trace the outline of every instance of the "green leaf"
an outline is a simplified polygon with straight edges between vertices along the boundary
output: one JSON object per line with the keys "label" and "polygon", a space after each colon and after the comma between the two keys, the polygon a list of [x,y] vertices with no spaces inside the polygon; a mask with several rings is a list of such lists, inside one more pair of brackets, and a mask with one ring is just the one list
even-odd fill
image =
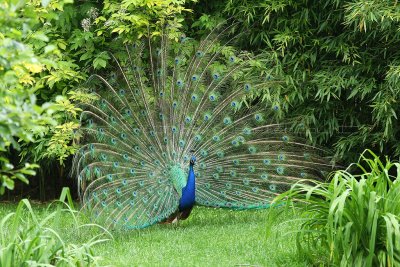
{"label": "green leaf", "polygon": [[94,59],[93,64],[94,68],[96,69],[105,68],[107,63],[106,60],[105,60],[100,57],[98,57]]}
{"label": "green leaf", "polygon": [[21,173],[16,173],[15,176],[17,178],[21,181],[27,184],[29,184],[29,182],[27,178]]}
{"label": "green leaf", "polygon": [[47,45],[46,47],[45,45],[44,52],[46,54],[47,54],[55,50],[56,48],[56,46],[54,45]]}
{"label": "green leaf", "polygon": [[80,58],[81,61],[86,60],[92,57],[93,56],[92,52],[88,51],[83,54],[82,55]]}
{"label": "green leaf", "polygon": [[49,40],[49,39],[44,33],[39,31],[40,32],[35,32],[32,36],[32,38],[38,40],[46,42],[50,41]]}
{"label": "green leaf", "polygon": [[50,0],[41,0],[41,3],[43,7],[47,7],[50,2]]}
{"label": "green leaf", "polygon": [[3,179],[4,177],[3,183],[3,187],[4,185],[7,189],[12,190],[14,189],[14,182],[13,180],[9,178],[4,176]]}

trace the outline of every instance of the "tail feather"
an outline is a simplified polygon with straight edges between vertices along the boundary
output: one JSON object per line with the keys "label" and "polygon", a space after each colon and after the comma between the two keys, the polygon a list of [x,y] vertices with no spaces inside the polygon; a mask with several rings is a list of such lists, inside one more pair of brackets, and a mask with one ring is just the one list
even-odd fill
{"label": "tail feather", "polygon": [[[98,101],[82,104],[81,127],[83,145],[74,159],[73,166],[76,171],[84,207],[91,211],[93,218],[109,227],[141,228],[167,219],[176,215],[182,190],[186,182],[190,157],[193,149],[198,161],[194,169],[196,177],[196,202],[203,205],[241,209],[267,207],[272,198],[301,179],[320,179],[321,171],[331,169],[325,157],[327,153],[323,149],[309,145],[302,139],[290,133],[288,124],[278,123],[276,119],[280,109],[276,87],[279,82],[271,80],[264,71],[248,52],[235,50],[231,45],[239,36],[228,36],[233,23],[223,29],[218,27],[199,42],[183,36],[176,42],[170,38],[168,28],[161,32],[159,36],[131,45],[126,45],[126,57],[113,56],[116,68],[106,78],[96,74],[90,77],[88,84]],[[268,93],[265,107],[261,106],[260,90]],[[189,216],[189,212],[180,214],[181,218]]]}

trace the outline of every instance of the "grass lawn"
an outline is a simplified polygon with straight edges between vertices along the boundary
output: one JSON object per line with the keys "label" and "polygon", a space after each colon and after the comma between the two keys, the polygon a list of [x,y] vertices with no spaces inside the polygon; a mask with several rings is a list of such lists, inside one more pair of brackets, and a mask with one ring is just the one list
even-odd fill
{"label": "grass lawn", "polygon": [[[190,218],[175,225],[157,225],[141,230],[118,232],[112,232],[114,239],[95,246],[95,254],[102,256],[101,264],[115,266],[307,266],[306,261],[296,253],[294,235],[286,233],[297,230],[298,225],[294,222],[287,224],[277,224],[288,218],[293,218],[293,215],[286,212],[278,216],[275,224],[267,221],[269,210],[235,211],[202,207],[195,207]],[[0,203],[0,219],[6,213],[14,210],[17,205]],[[69,234],[68,240],[75,243],[83,242],[88,236],[78,237],[73,234]],[[62,223],[60,227],[61,232],[71,220],[66,213],[65,218],[61,218]],[[45,215],[45,206],[36,204],[35,209],[40,214]],[[267,239],[267,232],[271,233]]]}

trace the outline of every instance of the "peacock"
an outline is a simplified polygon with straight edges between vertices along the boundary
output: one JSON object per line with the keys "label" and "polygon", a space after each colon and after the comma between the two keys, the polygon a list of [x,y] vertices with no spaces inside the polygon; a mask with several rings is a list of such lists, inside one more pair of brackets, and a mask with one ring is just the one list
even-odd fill
{"label": "peacock", "polygon": [[[231,45],[237,37],[230,37],[232,26],[217,27],[200,41],[182,35],[172,35],[166,27],[161,33],[150,33],[145,39],[125,45],[118,57],[113,55],[115,70],[109,73],[92,75],[87,86],[96,100],[80,104],[83,110],[80,118],[81,146],[73,161],[83,208],[88,211],[93,220],[110,228],[137,229],[160,223],[186,219],[195,204],[214,207],[237,209],[265,208],[270,206],[272,199],[298,181],[304,179],[321,179],[322,173],[330,168],[324,149],[307,144],[302,138],[292,134],[287,123],[280,123],[276,118],[281,109],[279,98],[272,98],[275,82],[270,73],[262,72],[251,54],[245,51],[238,51]],[[260,92],[271,95],[270,99],[264,100]]]}

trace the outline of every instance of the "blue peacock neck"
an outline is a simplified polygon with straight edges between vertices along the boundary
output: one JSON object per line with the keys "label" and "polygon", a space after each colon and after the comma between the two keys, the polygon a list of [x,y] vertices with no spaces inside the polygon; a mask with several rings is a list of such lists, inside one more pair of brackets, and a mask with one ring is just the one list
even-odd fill
{"label": "blue peacock neck", "polygon": [[189,169],[188,177],[187,181],[186,186],[182,188],[182,196],[179,202],[179,210],[181,211],[192,208],[195,203],[195,175],[193,165],[194,167],[194,162],[191,161]]}

